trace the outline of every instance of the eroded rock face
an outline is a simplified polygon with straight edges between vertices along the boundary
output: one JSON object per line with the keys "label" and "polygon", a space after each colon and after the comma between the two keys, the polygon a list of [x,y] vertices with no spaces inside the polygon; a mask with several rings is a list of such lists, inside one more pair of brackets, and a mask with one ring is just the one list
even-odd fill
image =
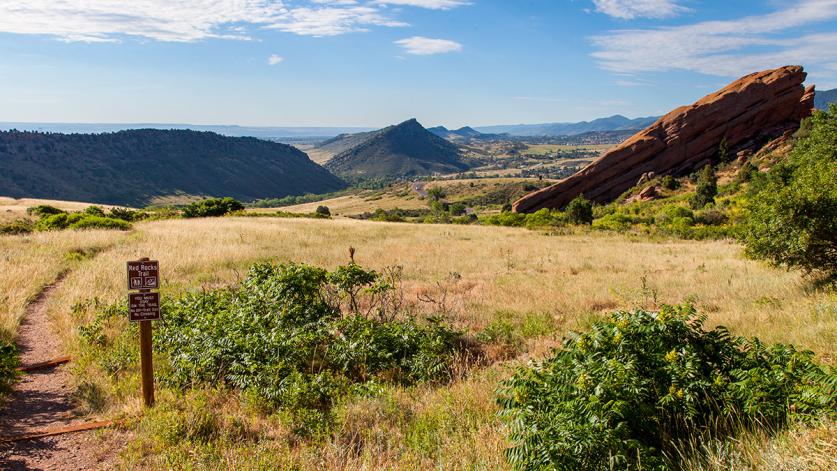
{"label": "eroded rock face", "polygon": [[514,203],[513,207],[516,212],[533,212],[543,208],[562,208],[580,194],[595,202],[610,202],[637,183],[643,174],[653,172],[658,175],[684,175],[702,167],[716,159],[720,143],[725,139],[732,155],[744,150],[755,150],[768,141],[798,128],[800,120],[810,115],[813,107],[814,87],[803,88],[806,75],[801,66],[788,66],[748,75],[691,105],[675,109],[644,130],[607,152],[576,174],[549,187],[525,196]]}

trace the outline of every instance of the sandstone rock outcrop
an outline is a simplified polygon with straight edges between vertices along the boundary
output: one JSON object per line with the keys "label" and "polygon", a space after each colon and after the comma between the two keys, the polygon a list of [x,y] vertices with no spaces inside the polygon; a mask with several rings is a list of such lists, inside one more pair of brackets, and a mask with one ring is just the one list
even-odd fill
{"label": "sandstone rock outcrop", "polygon": [[523,197],[514,203],[513,207],[516,212],[533,212],[543,208],[562,208],[579,194],[597,202],[610,202],[637,183],[643,174],[653,172],[658,175],[683,175],[698,169],[717,158],[720,143],[725,139],[732,156],[743,150],[755,150],[768,141],[798,128],[800,121],[811,113],[813,107],[814,87],[804,88],[803,83],[807,75],[800,66],[787,66],[748,75],[688,106],[677,108],[650,126],[604,154],[576,174],[551,186]]}

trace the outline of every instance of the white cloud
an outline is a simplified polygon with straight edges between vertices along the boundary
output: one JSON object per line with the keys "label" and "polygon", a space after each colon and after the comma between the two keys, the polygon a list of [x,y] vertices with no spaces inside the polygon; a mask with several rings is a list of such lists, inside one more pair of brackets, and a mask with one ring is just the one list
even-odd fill
{"label": "white cloud", "polygon": [[591,39],[597,50],[592,55],[604,69],[618,73],[631,74],[677,70],[693,71],[718,76],[735,77],[763,69],[791,64],[799,64],[811,67],[837,62],[837,33],[826,33],[798,35],[787,35],[787,30],[837,18],[837,0],[800,0],[792,6],[773,13],[746,17],[734,20],[701,22],[687,25],[646,29],[617,30]]}
{"label": "white cloud", "polygon": [[181,0],[28,0],[24,2],[0,0],[0,32],[10,33],[48,35],[67,41],[117,41],[125,35],[163,41],[191,42],[211,38],[238,39],[252,39],[247,30],[266,28],[289,32],[301,35],[330,36],[352,32],[365,31],[374,26],[399,27],[408,25],[392,16],[399,10],[387,9],[385,5],[403,5],[435,9],[447,9],[468,3],[461,0]]}
{"label": "white cloud", "polygon": [[623,19],[648,18],[657,19],[673,17],[685,12],[689,12],[689,9],[678,4],[677,0],[592,0],[595,6],[596,11],[613,17]]}
{"label": "white cloud", "polygon": [[432,9],[449,9],[471,4],[470,2],[462,0],[377,0],[374,2],[378,4],[395,5],[401,5],[418,7]]}
{"label": "white cloud", "polygon": [[278,64],[284,61],[284,58],[276,54],[271,54],[273,55],[269,56],[268,61],[267,61],[270,66],[273,66]]}
{"label": "white cloud", "polygon": [[395,41],[395,43],[405,49],[408,54],[417,55],[429,55],[461,51],[463,46],[459,43],[454,41],[442,39],[436,39],[418,36]]}
{"label": "white cloud", "polygon": [[371,7],[350,5],[343,7],[330,6],[318,8],[302,7],[289,10],[285,18],[276,21],[266,28],[276,29],[301,35],[322,36],[333,36],[353,32],[368,31],[368,26],[381,26],[392,27],[407,26],[407,23],[391,19],[381,13],[376,9]]}

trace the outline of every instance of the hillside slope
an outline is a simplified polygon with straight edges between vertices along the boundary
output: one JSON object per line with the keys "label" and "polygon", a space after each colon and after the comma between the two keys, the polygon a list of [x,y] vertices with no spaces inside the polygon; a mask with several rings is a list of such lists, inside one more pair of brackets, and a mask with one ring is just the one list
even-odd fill
{"label": "hillside slope", "polygon": [[323,168],[310,161],[304,153],[290,146],[252,138],[232,138],[209,132],[143,129],[104,134],[59,134],[13,131],[0,133],[0,196],[27,197],[72,200],[128,205],[144,205],[156,197],[172,195],[228,196],[245,200],[309,193],[325,193],[343,188],[346,184]]}
{"label": "hillside slope", "polygon": [[833,89],[831,90],[817,90],[815,93],[814,104],[815,108],[822,110],[827,109],[829,103],[837,103],[837,89]]}
{"label": "hillside slope", "polygon": [[414,118],[398,125],[392,126],[367,134],[360,143],[336,155],[325,166],[336,174],[348,177],[373,178],[427,175],[435,173],[450,173],[466,170],[469,166],[462,161],[458,147],[426,130]]}

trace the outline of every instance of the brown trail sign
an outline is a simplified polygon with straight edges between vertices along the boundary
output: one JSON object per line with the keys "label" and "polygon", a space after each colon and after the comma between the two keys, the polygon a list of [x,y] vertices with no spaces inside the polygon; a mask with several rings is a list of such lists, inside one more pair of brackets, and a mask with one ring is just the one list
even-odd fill
{"label": "brown trail sign", "polygon": [[127,278],[129,290],[138,290],[140,293],[129,293],[129,321],[140,323],[140,343],[142,386],[142,390],[145,406],[152,407],[154,402],[152,351],[152,327],[151,320],[160,320],[160,294],[149,290],[159,288],[159,262],[145,258],[136,261],[127,261]]}

